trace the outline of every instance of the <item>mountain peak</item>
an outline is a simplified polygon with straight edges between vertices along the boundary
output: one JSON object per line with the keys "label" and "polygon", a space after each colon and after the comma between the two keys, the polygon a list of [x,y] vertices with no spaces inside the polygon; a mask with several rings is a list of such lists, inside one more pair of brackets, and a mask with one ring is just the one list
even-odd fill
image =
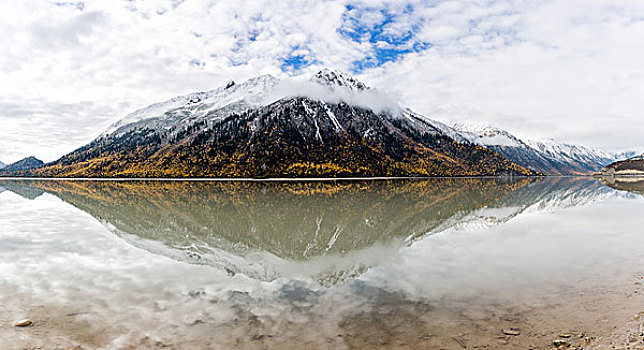
{"label": "mountain peak", "polygon": [[318,83],[329,86],[338,86],[347,88],[353,91],[362,91],[371,89],[363,83],[351,76],[345,73],[334,69],[324,68],[313,76],[312,80]]}
{"label": "mountain peak", "polygon": [[523,144],[520,140],[506,131],[488,124],[478,123],[457,123],[452,127],[456,130],[460,132],[471,142],[485,146],[506,146],[519,147]]}
{"label": "mountain peak", "polygon": [[497,131],[502,131],[502,130],[492,125],[486,123],[474,122],[458,122],[453,125],[454,128],[458,130],[471,132],[476,133],[492,132]]}
{"label": "mountain peak", "polygon": [[207,104],[206,111],[220,108],[237,103],[244,102],[249,106],[254,106],[260,104],[268,94],[271,89],[279,83],[279,79],[269,74],[264,74],[253,77],[241,83],[230,80],[218,88],[212,90],[206,91],[193,92],[185,95],[178,96],[166,101],[153,104],[135,111],[129,114],[112,124],[100,137],[103,137],[113,133],[121,128],[121,127],[144,121],[162,117],[169,111],[176,111],[181,109],[192,112]]}
{"label": "mountain peak", "polygon": [[235,86],[242,86],[244,87],[260,85],[274,85],[278,83],[279,79],[269,74],[263,74],[256,76],[252,77],[240,84],[238,84],[231,80],[226,85],[226,89]]}
{"label": "mountain peak", "polygon": [[38,159],[33,156],[29,157],[25,158],[13,163],[6,166],[1,170],[4,172],[16,172],[29,170],[42,167],[45,163]]}

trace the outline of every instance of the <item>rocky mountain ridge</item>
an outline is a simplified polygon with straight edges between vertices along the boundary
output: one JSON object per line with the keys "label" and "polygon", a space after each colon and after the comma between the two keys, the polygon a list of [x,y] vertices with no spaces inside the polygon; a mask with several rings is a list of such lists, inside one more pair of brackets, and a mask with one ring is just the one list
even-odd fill
{"label": "rocky mountain ridge", "polygon": [[283,81],[268,75],[253,78],[239,84],[231,82],[217,89],[185,95],[138,110],[114,124],[95,141],[34,172],[38,176],[103,177],[318,177],[532,175],[537,173],[509,161],[491,150],[469,142],[451,128],[388,101],[385,95],[338,71],[321,70],[307,82]]}
{"label": "rocky mountain ridge", "polygon": [[488,148],[518,164],[543,173],[553,175],[587,175],[595,173],[605,166],[628,155],[626,154],[616,154],[583,146],[557,142],[551,139],[541,140],[522,140],[506,131],[488,125],[466,124],[457,124],[453,127],[462,134],[468,141]]}
{"label": "rocky mountain ridge", "polygon": [[44,162],[32,156],[25,158],[13,163],[0,168],[0,173],[8,173],[23,172],[32,170],[37,169],[43,166]]}
{"label": "rocky mountain ridge", "polygon": [[625,160],[619,161],[612,163],[601,169],[600,175],[605,176],[633,176],[640,177],[644,176],[644,154],[633,157]]}

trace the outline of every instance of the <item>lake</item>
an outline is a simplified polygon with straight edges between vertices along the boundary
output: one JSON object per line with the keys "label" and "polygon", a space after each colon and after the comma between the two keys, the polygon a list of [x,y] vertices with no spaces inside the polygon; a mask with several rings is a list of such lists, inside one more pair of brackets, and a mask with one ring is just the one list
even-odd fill
{"label": "lake", "polygon": [[[601,183],[597,178],[454,178],[415,180],[359,181],[112,181],[0,180],[0,349],[46,348],[51,349],[392,349],[550,349],[554,343],[586,348],[641,348],[644,313],[644,185],[638,181]],[[11,322],[27,318],[35,322],[31,327],[13,328]]]}

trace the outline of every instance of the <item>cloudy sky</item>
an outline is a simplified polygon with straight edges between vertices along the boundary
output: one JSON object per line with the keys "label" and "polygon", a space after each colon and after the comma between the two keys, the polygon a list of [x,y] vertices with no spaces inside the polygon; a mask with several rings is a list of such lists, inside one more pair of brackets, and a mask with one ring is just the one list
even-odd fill
{"label": "cloudy sky", "polygon": [[287,76],[307,75],[325,65],[349,72],[369,85],[387,91],[418,112],[447,123],[470,121],[498,126],[525,138],[549,138],[617,151],[644,148],[644,1],[624,0],[461,0],[435,1],[257,0],[251,1],[183,0],[114,0],[70,2],[42,0],[2,0],[0,8],[0,160],[8,163],[32,154],[48,162],[92,140],[114,121],[135,109],[185,93],[216,88],[229,79],[241,80],[260,74]]}

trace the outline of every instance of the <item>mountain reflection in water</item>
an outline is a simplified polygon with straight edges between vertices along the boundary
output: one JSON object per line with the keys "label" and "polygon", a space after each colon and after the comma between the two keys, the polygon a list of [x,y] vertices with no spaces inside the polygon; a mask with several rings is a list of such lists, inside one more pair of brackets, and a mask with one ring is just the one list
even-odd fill
{"label": "mountain reflection in water", "polygon": [[644,195],[644,177],[604,177],[600,180],[602,184],[609,186],[617,190],[626,191],[640,194]]}
{"label": "mountain reflection in water", "polygon": [[331,285],[358,276],[382,259],[420,238],[456,225],[488,225],[504,221],[531,207],[572,206],[581,204],[611,190],[592,179],[576,178],[455,178],[449,179],[367,181],[291,182],[120,181],[1,181],[0,186],[31,200],[46,192],[86,212],[102,222],[116,234],[135,246],[182,261],[219,267],[231,275],[241,273],[262,280],[271,280],[280,276],[297,275],[314,278],[324,285]]}
{"label": "mountain reflection in water", "polygon": [[[365,349],[388,348],[406,349],[499,348],[499,339],[510,348],[548,348],[560,333],[575,331],[597,337],[614,334],[616,328],[640,333],[640,323],[629,325],[643,303],[644,238],[642,234],[644,198],[638,194],[614,190],[592,178],[474,178],[381,181],[291,182],[114,181],[0,180],[0,270],[4,271],[0,280],[0,324],[29,317],[36,327],[19,330],[0,326],[0,348],[174,349]],[[521,328],[521,336],[502,336],[502,328]],[[613,339],[630,339],[615,332]]]}

